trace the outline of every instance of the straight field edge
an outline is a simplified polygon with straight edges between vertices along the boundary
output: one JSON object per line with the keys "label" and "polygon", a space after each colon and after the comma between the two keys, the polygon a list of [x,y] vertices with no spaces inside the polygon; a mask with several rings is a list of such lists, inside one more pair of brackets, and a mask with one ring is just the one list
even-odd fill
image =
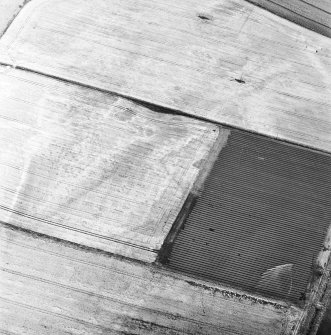
{"label": "straight field edge", "polygon": [[[293,8],[291,8],[291,0],[288,0],[286,4],[284,1],[274,0],[244,0],[266,10],[271,13],[315,32],[319,34],[323,35],[327,37],[331,37],[331,26],[326,24],[321,23],[319,17],[313,17],[313,15],[308,15],[303,12],[305,11],[296,10]],[[319,12],[317,6],[312,5],[302,0],[303,5],[307,7],[308,11],[310,6],[315,12]],[[326,21],[327,17],[331,15],[320,8],[320,12],[323,16]]]}
{"label": "straight field edge", "polygon": [[157,257],[156,262],[161,265],[167,265],[169,262],[169,258],[173,248],[174,242],[180,230],[184,228],[185,221],[192,210],[197,200],[201,194],[204,186],[204,182],[210,173],[222,149],[226,146],[228,138],[232,130],[218,126],[219,130],[219,133],[217,138],[209,153],[207,158],[202,166],[190,192],[185,202],[161,247]]}
{"label": "straight field edge", "polygon": [[[11,16],[4,24],[4,26],[2,30],[0,27],[0,39],[6,32],[15,19],[22,10],[31,0],[22,0],[17,6],[15,10],[13,11]],[[7,0],[8,3],[13,0]]]}

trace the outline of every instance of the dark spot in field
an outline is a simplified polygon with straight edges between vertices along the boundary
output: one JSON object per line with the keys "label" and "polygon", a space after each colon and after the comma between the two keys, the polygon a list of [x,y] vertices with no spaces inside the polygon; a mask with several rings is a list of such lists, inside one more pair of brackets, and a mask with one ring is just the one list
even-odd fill
{"label": "dark spot in field", "polygon": [[207,21],[208,21],[212,20],[212,16],[207,14],[206,14],[201,13],[196,16],[202,20]]}
{"label": "dark spot in field", "polygon": [[243,84],[247,83],[242,79],[239,79],[235,78],[234,80],[239,83]]}

